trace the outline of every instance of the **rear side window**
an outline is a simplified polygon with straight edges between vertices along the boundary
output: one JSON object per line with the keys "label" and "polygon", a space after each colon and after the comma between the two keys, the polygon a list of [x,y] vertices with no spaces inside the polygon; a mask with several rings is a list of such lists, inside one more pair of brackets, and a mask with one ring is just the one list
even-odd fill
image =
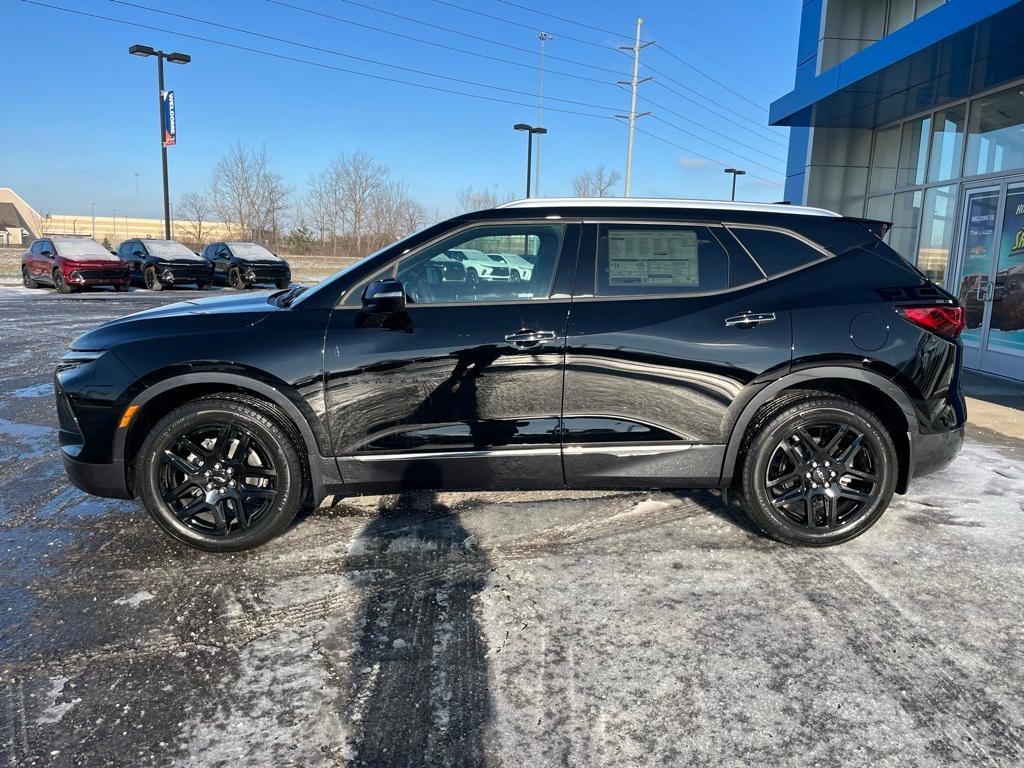
{"label": "rear side window", "polygon": [[[713,229],[724,235],[720,227],[688,225],[608,225],[600,226],[596,268],[596,296],[665,295],[717,291],[750,281],[751,270],[731,270],[730,256]],[[744,272],[731,276],[731,271]]]}
{"label": "rear side window", "polygon": [[824,258],[825,254],[803,241],[783,232],[772,230],[729,227],[731,231],[754,258],[768,277],[780,274],[806,265]]}

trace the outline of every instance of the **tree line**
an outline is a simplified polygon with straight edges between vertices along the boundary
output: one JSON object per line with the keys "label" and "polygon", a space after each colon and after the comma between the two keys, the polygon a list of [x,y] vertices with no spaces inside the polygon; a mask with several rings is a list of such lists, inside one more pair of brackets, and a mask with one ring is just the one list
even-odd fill
{"label": "tree line", "polygon": [[[448,216],[438,208],[430,209],[413,198],[405,181],[395,178],[388,167],[364,151],[343,152],[320,171],[310,175],[302,191],[287,186],[280,174],[273,170],[265,147],[249,148],[238,142],[216,163],[207,190],[183,194],[175,209],[179,237],[197,248],[211,240],[210,221],[227,225],[231,239],[257,242],[273,250],[293,254],[316,254],[340,257],[359,257]],[[621,176],[601,165],[574,178],[573,191],[578,196],[609,197]],[[466,186],[456,193],[457,212],[477,210],[494,206],[513,197],[502,197],[496,190]]]}

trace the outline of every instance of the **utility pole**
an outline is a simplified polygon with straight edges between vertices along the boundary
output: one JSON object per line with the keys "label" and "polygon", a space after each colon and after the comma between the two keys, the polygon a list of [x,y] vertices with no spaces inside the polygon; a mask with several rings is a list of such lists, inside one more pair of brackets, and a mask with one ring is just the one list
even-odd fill
{"label": "utility pole", "polygon": [[637,17],[636,22],[635,43],[631,46],[620,46],[620,50],[633,51],[633,65],[631,81],[619,81],[619,85],[630,85],[631,91],[631,102],[629,114],[625,116],[621,115],[616,116],[628,120],[628,134],[626,167],[624,187],[624,197],[630,197],[635,124],[637,118],[651,113],[647,112],[638,114],[636,110],[637,90],[639,84],[651,80],[651,77],[638,78],[639,70],[639,55],[641,50],[655,41],[651,41],[641,44],[640,37],[643,18]]}
{"label": "utility pole", "polygon": [[136,169],[133,173],[135,177],[136,200],[137,214],[138,218],[142,219],[141,212],[141,207],[139,189],[139,171]]}
{"label": "utility pole", "polygon": [[[551,35],[545,32],[541,32],[537,35],[540,42],[539,73],[538,107],[537,120],[537,126],[543,125],[542,114],[542,106],[544,82],[544,61],[545,45],[546,41],[553,39]],[[541,136],[537,134],[536,143],[536,156],[534,178],[534,192],[538,197],[540,193],[541,163]]]}
{"label": "utility pole", "polygon": [[92,221],[91,224],[92,228],[91,237],[95,240],[96,232],[96,226],[95,207],[96,203],[91,201],[91,217]]}

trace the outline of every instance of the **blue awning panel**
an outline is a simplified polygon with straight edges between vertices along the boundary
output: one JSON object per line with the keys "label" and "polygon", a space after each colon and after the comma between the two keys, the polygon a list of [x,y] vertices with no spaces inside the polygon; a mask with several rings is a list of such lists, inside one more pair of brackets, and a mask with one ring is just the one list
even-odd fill
{"label": "blue awning panel", "polygon": [[1024,3],[1020,0],[949,0],[946,4],[847,59],[771,104],[770,124],[788,126],[825,126],[871,128],[959,99],[965,98],[1024,76]]}

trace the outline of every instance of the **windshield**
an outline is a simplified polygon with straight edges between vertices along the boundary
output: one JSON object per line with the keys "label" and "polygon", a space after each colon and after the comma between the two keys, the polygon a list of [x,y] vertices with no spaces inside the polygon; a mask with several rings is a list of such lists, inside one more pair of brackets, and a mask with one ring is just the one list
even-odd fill
{"label": "windshield", "polygon": [[188,247],[176,241],[158,240],[147,240],[145,243],[146,247],[153,256],[161,258],[168,258],[183,257],[193,259],[198,258]]}
{"label": "windshield", "polygon": [[117,260],[117,257],[113,255],[100,244],[91,239],[85,238],[67,239],[57,239],[53,240],[58,252],[62,257],[76,259]]}
{"label": "windshield", "polygon": [[245,259],[251,259],[268,260],[277,258],[263,246],[253,243],[227,243],[235,257]]}
{"label": "windshield", "polygon": [[503,257],[497,254],[488,254],[488,257],[493,261],[500,263],[505,263]]}

